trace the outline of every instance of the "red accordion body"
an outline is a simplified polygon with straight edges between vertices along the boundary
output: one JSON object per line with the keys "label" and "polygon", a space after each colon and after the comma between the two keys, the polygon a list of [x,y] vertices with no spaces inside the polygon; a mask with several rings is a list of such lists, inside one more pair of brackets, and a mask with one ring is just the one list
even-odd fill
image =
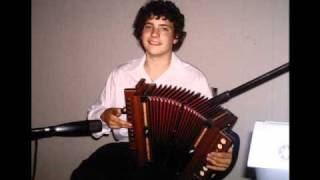
{"label": "red accordion body", "polygon": [[133,89],[125,89],[125,96],[127,120],[133,124],[133,128],[129,129],[129,141],[130,149],[136,153],[138,166],[143,166],[149,163],[160,163],[175,169],[176,173],[180,179],[207,179],[215,173],[206,168],[206,157],[209,152],[218,151],[227,151],[231,145],[233,140],[232,136],[228,133],[236,122],[237,117],[227,110],[220,106],[212,106],[209,99],[185,89],[174,87],[161,85],[157,88],[155,84],[147,84],[143,78]]}

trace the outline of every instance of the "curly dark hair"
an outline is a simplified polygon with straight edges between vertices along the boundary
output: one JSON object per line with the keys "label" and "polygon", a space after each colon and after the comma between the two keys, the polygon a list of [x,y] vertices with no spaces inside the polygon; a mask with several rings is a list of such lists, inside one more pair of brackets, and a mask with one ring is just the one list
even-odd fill
{"label": "curly dark hair", "polygon": [[133,25],[134,31],[133,33],[136,38],[139,42],[140,46],[145,50],[142,44],[141,36],[146,20],[152,16],[156,16],[158,18],[163,17],[173,23],[174,27],[174,33],[177,39],[178,40],[176,44],[173,44],[172,50],[177,51],[181,46],[186,35],[186,32],[182,29],[184,29],[184,16],[180,11],[179,9],[173,2],[161,0],[154,0],[156,1],[151,1],[146,3],[143,7],[140,8],[138,12]]}

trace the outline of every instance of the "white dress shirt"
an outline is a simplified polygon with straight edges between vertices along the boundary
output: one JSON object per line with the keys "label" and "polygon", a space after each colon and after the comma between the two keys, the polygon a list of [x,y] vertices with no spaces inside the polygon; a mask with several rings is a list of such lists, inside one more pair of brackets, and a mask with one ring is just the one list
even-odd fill
{"label": "white dress shirt", "polygon": [[[125,64],[119,66],[112,71],[107,80],[104,88],[101,94],[96,103],[91,106],[88,110],[88,120],[99,119],[101,114],[107,109],[112,107],[121,108],[125,107],[125,102],[124,89],[129,88],[134,88],[138,82],[142,78],[146,79],[146,83],[153,83],[157,84],[157,88],[161,84],[165,84],[184,88],[189,89],[194,92],[199,92],[203,95],[209,98],[212,98],[212,93],[206,78],[202,72],[192,65],[181,60],[172,52],[172,57],[170,65],[168,69],[157,79],[152,81],[146,72],[144,68],[144,64],[146,59],[146,54],[141,58],[132,60]],[[128,141],[128,133],[126,128],[122,128],[118,129],[113,129],[113,133],[115,140],[124,141]],[[95,133],[92,135],[96,138],[100,138],[104,134],[109,134],[111,130],[103,120],[103,128],[101,132]],[[126,115],[121,115],[119,119],[126,120]]]}

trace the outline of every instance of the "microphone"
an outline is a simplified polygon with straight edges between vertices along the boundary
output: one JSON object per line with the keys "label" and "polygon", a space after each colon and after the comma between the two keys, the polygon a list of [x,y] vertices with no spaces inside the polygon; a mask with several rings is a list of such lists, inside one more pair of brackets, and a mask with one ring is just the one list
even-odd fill
{"label": "microphone", "polygon": [[42,138],[56,136],[65,136],[69,137],[80,136],[88,136],[92,134],[90,133],[98,132],[102,130],[102,124],[101,120],[82,120],[84,121],[79,121],[66,123],[54,126],[45,127],[39,128],[34,128],[33,127],[31,136],[32,140]]}

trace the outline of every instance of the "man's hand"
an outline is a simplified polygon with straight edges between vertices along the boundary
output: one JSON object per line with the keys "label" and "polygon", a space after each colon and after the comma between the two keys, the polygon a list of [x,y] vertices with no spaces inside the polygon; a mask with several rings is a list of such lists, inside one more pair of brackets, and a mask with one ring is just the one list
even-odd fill
{"label": "man's hand", "polygon": [[207,155],[207,160],[208,164],[205,166],[209,169],[219,171],[224,171],[230,166],[232,158],[232,155],[233,147],[230,147],[228,150],[228,152],[212,152]]}
{"label": "man's hand", "polygon": [[104,111],[101,116],[100,116],[103,121],[106,122],[106,123],[109,127],[113,129],[118,128],[131,128],[132,126],[132,124],[126,121],[122,120],[119,118],[121,114],[121,108],[109,108]]}

